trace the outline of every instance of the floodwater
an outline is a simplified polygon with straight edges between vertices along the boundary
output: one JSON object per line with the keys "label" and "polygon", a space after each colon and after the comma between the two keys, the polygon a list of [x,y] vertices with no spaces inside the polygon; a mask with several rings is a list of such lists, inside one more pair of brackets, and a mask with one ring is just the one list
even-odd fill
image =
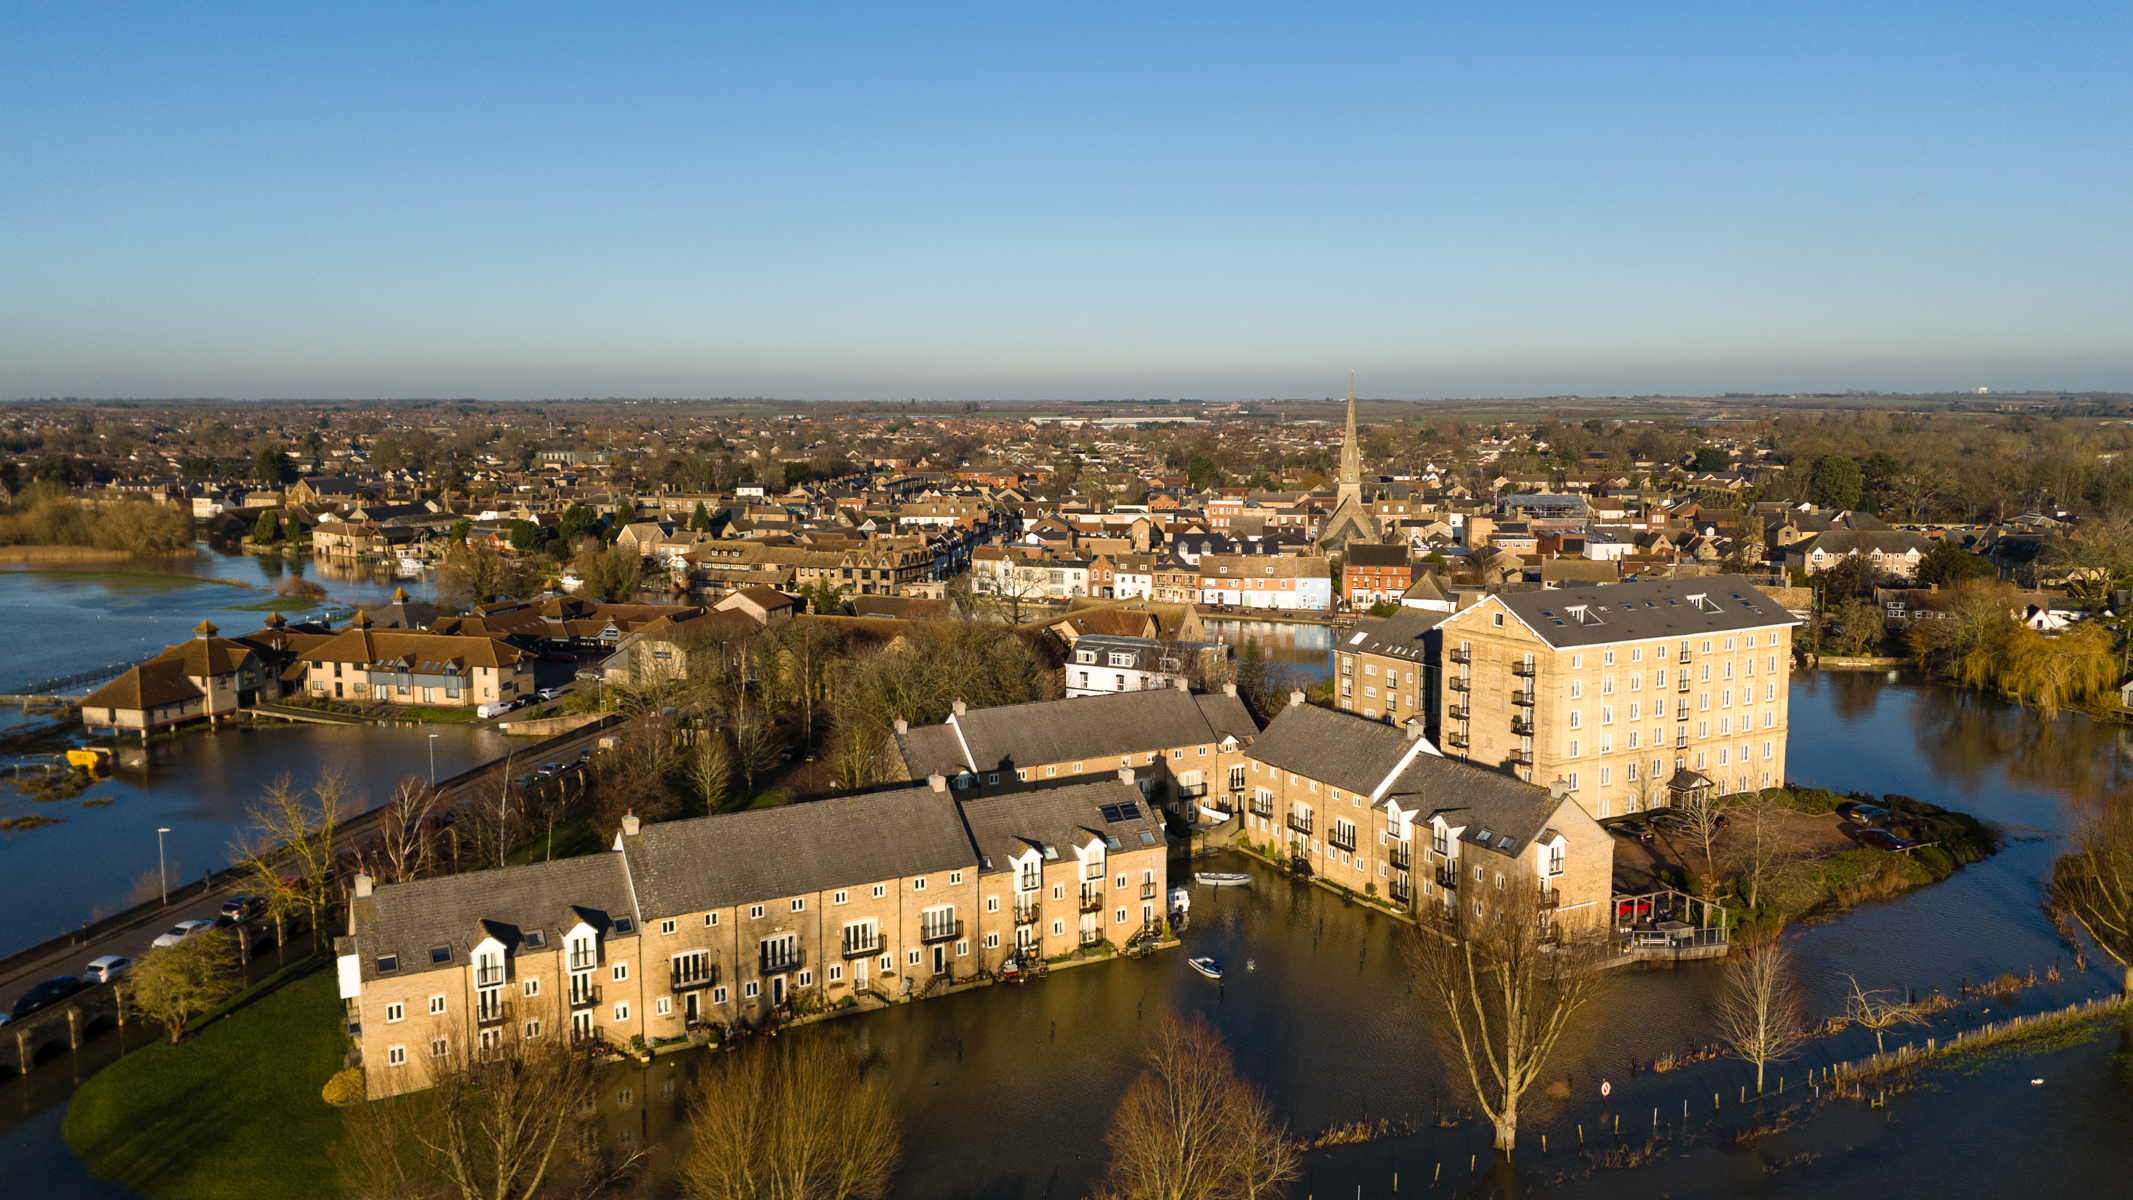
{"label": "floodwater", "polygon": [[[1311,1153],[1294,1197],[1382,1197],[1423,1192],[1440,1170],[1442,1194],[1475,1194],[1483,1178],[1467,1175],[1470,1155],[1487,1171],[1489,1136],[1439,1070],[1434,1021],[1410,990],[1397,948],[1406,928],[1384,916],[1245,866],[1257,876],[1251,889],[1195,890],[1184,952],[1063,971],[1036,985],[987,989],[789,1033],[847,1041],[889,1081],[904,1123],[906,1158],[896,1196],[1009,1200],[1083,1196],[1102,1169],[1104,1125],[1132,1076],[1143,1033],[1163,1013],[1204,1013],[1235,1048],[1241,1073],[1268,1090],[1281,1118],[1310,1136],[1354,1122],[1391,1121],[1395,1135]],[[1753,1075],[1737,1062],[1709,1062],[1659,1075],[1632,1066],[1711,1041],[1712,964],[1619,972],[1592,1018],[1565,1045],[1547,1075],[1570,1086],[1569,1101],[1527,1098],[1516,1192],[1595,1198],[1911,1194],[1928,1180],[1950,1195],[2032,1195],[2045,1178],[2066,1195],[2115,1194],[2123,1187],[2123,1139],[2133,1115],[2133,1079],[2108,1028],[2093,1041],[1933,1074],[1933,1087],[1892,1097],[1885,1109],[1842,1101],[1751,1147],[1726,1148],[1711,1133],[1749,1119],[1737,1096]],[[1955,990],[1960,981],[2062,966],[2066,981],[2020,992],[2013,1011],[2033,1012],[2116,989],[2101,969],[2081,973],[2038,909],[2042,883],[2073,808],[2128,773],[2123,729],[2070,715],[2047,721],[1992,699],[1882,674],[1803,673],[1794,683],[1792,762],[1800,778],[1844,790],[1895,791],[1976,813],[2009,833],[2007,850],[1946,883],[1802,930],[1798,958],[1815,1014],[1833,1013],[1846,971],[1869,987]],[[677,1118],[700,1056],[675,1055],[609,1076],[609,1138],[654,1145],[656,1170],[672,1169]],[[4,1135],[14,1186],[68,1194],[80,1170],[56,1143],[58,1117],[15,1080],[0,1088],[0,1119],[29,1119]],[[1575,1148],[1607,1145],[1619,1119],[1622,1141],[1641,1143],[1654,1129],[1675,1140],[1657,1166],[1595,1172]],[[1807,1070],[1870,1053],[1871,1036],[1854,1032],[1815,1042],[1801,1058],[1772,1070],[1795,1102]],[[1938,1036],[2009,1014],[1986,1000],[1891,1040]],[[1220,986],[1191,973],[1183,959],[1204,952],[1222,959],[1230,974]],[[57,1059],[37,1075],[69,1070]]]}

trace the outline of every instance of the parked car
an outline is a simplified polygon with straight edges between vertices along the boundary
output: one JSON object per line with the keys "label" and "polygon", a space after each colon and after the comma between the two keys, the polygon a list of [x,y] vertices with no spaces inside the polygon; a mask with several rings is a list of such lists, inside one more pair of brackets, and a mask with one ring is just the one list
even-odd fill
{"label": "parked car", "polygon": [[1610,832],[1642,842],[1648,842],[1653,838],[1650,826],[1640,819],[1624,819],[1610,826]]}
{"label": "parked car", "polygon": [[535,778],[540,779],[551,778],[560,774],[564,769],[563,764],[556,762],[549,762],[544,764],[534,772]]}
{"label": "parked car", "polygon": [[1891,815],[1888,809],[1879,806],[1861,803],[1852,805],[1847,814],[1850,820],[1863,825],[1872,825],[1886,819]]}
{"label": "parked car", "polygon": [[602,673],[596,668],[585,668],[576,672],[575,678],[581,681],[596,682],[601,681]]}
{"label": "parked car", "polygon": [[563,694],[563,689],[560,687],[547,687],[539,690],[537,694],[538,698],[542,701],[546,701],[551,700]]}
{"label": "parked car", "polygon": [[10,1014],[14,1020],[20,1020],[55,1004],[81,990],[85,985],[78,979],[72,976],[59,976],[39,983],[17,1001]]}
{"label": "parked car", "polygon": [[265,900],[259,896],[246,894],[232,897],[224,902],[220,910],[220,915],[232,921],[244,921],[258,914],[265,906]]}
{"label": "parked car", "polygon": [[193,919],[182,921],[155,939],[153,945],[158,948],[163,948],[176,945],[202,932],[215,928],[215,922],[210,920]]}
{"label": "parked car", "polygon": [[581,765],[588,762],[592,759],[594,752],[592,748],[588,747],[581,750],[578,756],[578,761]]}
{"label": "parked car", "polygon": [[506,701],[494,701],[478,705],[477,710],[477,715],[484,720],[501,716],[512,710],[513,704]]}
{"label": "parked car", "polygon": [[578,660],[574,654],[563,651],[551,651],[540,656],[539,661],[551,663],[574,663]]}
{"label": "parked car", "polygon": [[133,960],[125,956],[106,955],[93,960],[86,966],[83,977],[87,983],[112,983],[129,969]]}
{"label": "parked car", "polygon": [[1887,851],[1895,851],[1909,848],[1913,843],[1880,829],[1869,828],[1858,831],[1854,836],[1862,844],[1870,847]]}

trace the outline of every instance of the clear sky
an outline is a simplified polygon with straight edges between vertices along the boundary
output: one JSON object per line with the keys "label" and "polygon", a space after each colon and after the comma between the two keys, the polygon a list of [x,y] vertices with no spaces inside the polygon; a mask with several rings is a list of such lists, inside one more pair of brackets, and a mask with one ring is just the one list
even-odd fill
{"label": "clear sky", "polygon": [[1366,396],[2133,386],[2133,3],[1358,5],[994,3],[971,5],[6,4],[0,7],[0,396],[545,397],[627,395],[973,399],[1331,395],[1357,370]]}

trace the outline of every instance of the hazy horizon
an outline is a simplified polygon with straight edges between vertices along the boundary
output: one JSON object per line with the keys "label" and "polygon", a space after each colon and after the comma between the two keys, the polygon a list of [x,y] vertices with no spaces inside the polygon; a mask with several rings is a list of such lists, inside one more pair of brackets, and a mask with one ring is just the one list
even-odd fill
{"label": "hazy horizon", "polygon": [[2132,99],[2122,81],[2133,7],[1799,5],[1766,11],[1687,5],[1302,9],[1278,6],[703,10],[381,5],[341,11],[210,3],[184,7],[14,6],[0,11],[0,167],[0,397],[762,396],[820,400],[1315,396],[1340,393],[1353,369],[1371,394],[1418,397],[2133,389]]}

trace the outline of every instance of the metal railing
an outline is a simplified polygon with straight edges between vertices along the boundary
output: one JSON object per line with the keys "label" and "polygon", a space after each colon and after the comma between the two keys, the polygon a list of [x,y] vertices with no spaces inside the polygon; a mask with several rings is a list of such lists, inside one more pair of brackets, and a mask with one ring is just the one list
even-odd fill
{"label": "metal railing", "polygon": [[1140,892],[1140,898],[1144,900],[1153,899],[1157,895],[1158,885],[1153,882],[1146,882],[1141,885]]}
{"label": "metal railing", "polygon": [[590,1008],[599,1005],[601,997],[601,989],[598,984],[581,986],[575,984],[569,992],[569,1007],[574,1010]]}
{"label": "metal railing", "polygon": [[1472,654],[1470,649],[1455,649],[1447,651],[1447,658],[1450,662],[1461,665],[1472,664]]}
{"label": "metal railing", "polygon": [[1471,691],[1471,681],[1461,676],[1452,676],[1446,680],[1446,687],[1453,692],[1465,693]]}
{"label": "metal railing", "polygon": [[1435,881],[1438,887],[1449,890],[1456,890],[1460,883],[1459,872],[1457,868],[1447,866],[1438,868],[1435,874]]}
{"label": "metal railing", "polygon": [[1513,675],[1522,678],[1535,678],[1537,671],[1537,664],[1530,662],[1513,663],[1512,671]]}
{"label": "metal railing", "polygon": [[476,1025],[495,1025],[503,1022],[506,1015],[506,1007],[498,1000],[486,998],[476,1006]]}
{"label": "metal railing", "polygon": [[1183,798],[1196,798],[1204,796],[1208,793],[1208,785],[1202,782],[1190,784],[1178,784],[1174,785],[1177,794]]}
{"label": "metal railing", "polygon": [[1302,834],[1309,835],[1313,832],[1313,818],[1307,814],[1302,816],[1292,813],[1286,819],[1287,827],[1291,830]]}
{"label": "metal railing", "polygon": [[842,941],[841,957],[847,960],[872,956],[880,953],[885,941],[876,933],[864,938],[847,937]]}
{"label": "metal railing", "polygon": [[475,968],[475,978],[477,987],[498,987],[506,981],[506,968],[501,965],[480,965]]}
{"label": "metal railing", "polygon": [[670,991],[680,992],[716,986],[719,981],[719,968],[716,964],[686,965],[677,962],[671,972]]}
{"label": "metal railing", "polygon": [[1550,888],[1544,888],[1538,892],[1538,905],[1542,910],[1554,909],[1560,907],[1562,894],[1560,889]]}
{"label": "metal railing", "polygon": [[1536,693],[1530,690],[1523,690],[1510,693],[1511,702],[1516,706],[1529,708],[1536,707]]}
{"label": "metal railing", "polygon": [[926,944],[955,940],[961,936],[964,923],[958,919],[949,921],[921,922],[920,941]]}
{"label": "metal railing", "polygon": [[1079,902],[1079,913],[1089,913],[1099,911],[1103,905],[1103,897],[1101,889],[1093,889],[1085,887],[1080,891]]}
{"label": "metal railing", "polygon": [[598,964],[598,954],[596,949],[586,951],[572,950],[568,955],[568,971],[584,971],[594,969]]}
{"label": "metal railing", "polygon": [[1262,799],[1255,796],[1250,802],[1249,809],[1252,814],[1264,818],[1269,818],[1273,815],[1271,799]]}
{"label": "metal railing", "polygon": [[1395,878],[1388,884],[1388,895],[1396,903],[1412,903],[1412,883],[1402,878]]}
{"label": "metal railing", "polygon": [[1388,861],[1392,870],[1405,871],[1411,870],[1412,854],[1412,849],[1409,843],[1403,842],[1394,842],[1389,846]]}
{"label": "metal railing", "polygon": [[1467,734],[1456,732],[1445,734],[1444,740],[1445,744],[1455,749],[1464,750],[1469,748],[1471,743]]}
{"label": "metal railing", "polygon": [[1019,926],[1037,924],[1041,918],[1041,904],[1033,902],[1025,906],[1017,906],[1014,910],[1014,923]]}
{"label": "metal railing", "polygon": [[1456,721],[1465,721],[1470,719],[1470,708],[1465,705],[1455,705],[1447,709],[1447,718]]}
{"label": "metal railing", "polygon": [[799,968],[802,964],[802,955],[797,942],[787,943],[764,943],[759,950],[760,973],[766,976],[785,973]]}
{"label": "metal railing", "polygon": [[1527,749],[1518,749],[1510,752],[1509,759],[1512,763],[1523,766],[1534,766],[1534,752]]}
{"label": "metal railing", "polygon": [[1514,716],[1511,721],[1511,732],[1517,736],[1533,736],[1535,729],[1534,720],[1529,716]]}

